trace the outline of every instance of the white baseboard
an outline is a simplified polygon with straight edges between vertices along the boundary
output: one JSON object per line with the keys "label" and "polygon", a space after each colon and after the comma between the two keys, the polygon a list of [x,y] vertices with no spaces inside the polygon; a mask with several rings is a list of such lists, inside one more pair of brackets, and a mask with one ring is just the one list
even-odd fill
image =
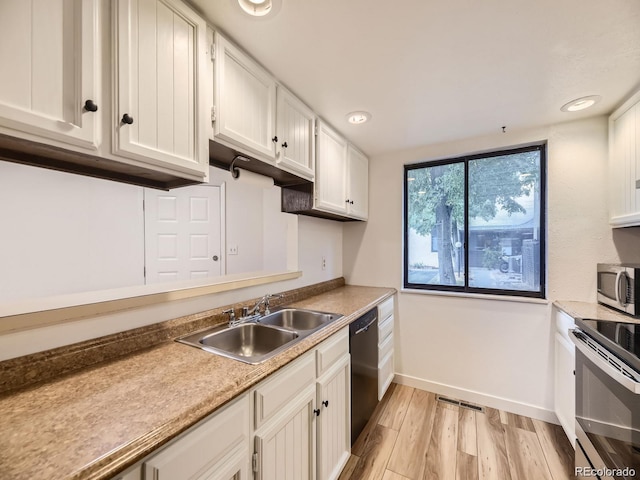
{"label": "white baseboard", "polygon": [[553,411],[532,405],[465,389],[426,380],[406,375],[396,373],[394,377],[394,382],[399,384],[408,386],[437,394],[448,396],[458,400],[462,400],[473,403],[536,419],[555,424],[559,424],[559,420]]}

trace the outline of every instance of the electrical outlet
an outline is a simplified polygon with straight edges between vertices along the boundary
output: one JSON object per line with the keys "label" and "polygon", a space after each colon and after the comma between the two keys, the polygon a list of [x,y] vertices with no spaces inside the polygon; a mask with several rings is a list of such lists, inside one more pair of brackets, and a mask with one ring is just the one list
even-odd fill
{"label": "electrical outlet", "polygon": [[236,244],[232,245],[229,245],[228,248],[228,255],[238,255],[238,245]]}
{"label": "electrical outlet", "polygon": [[322,269],[323,271],[326,270],[326,257],[324,256],[322,256]]}

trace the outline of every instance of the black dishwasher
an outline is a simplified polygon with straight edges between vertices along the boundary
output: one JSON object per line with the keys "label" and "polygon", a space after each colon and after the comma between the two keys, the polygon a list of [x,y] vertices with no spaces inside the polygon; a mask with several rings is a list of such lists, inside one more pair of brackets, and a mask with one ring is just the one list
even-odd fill
{"label": "black dishwasher", "polygon": [[353,445],[367,423],[378,403],[378,327],[377,308],[374,308],[350,324],[350,333],[349,337],[351,360],[351,444]]}

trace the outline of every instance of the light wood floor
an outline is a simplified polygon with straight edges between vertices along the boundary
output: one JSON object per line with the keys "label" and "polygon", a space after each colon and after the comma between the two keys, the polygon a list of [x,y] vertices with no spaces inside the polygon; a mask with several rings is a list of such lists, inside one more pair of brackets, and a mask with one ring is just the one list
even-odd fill
{"label": "light wood floor", "polygon": [[393,383],[352,450],[352,454],[339,480],[433,480],[437,479],[468,480],[561,480],[573,479],[574,451],[560,426],[489,408],[482,413],[437,401],[434,394]]}

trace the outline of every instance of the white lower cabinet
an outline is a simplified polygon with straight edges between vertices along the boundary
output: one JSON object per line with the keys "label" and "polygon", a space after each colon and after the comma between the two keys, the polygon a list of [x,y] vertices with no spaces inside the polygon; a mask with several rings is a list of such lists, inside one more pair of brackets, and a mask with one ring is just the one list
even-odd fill
{"label": "white lower cabinet", "polygon": [[338,478],[350,455],[350,363],[348,331],[346,327],[291,364],[258,385],[255,390],[255,450],[253,464],[257,480],[279,480],[284,478],[328,480]]}
{"label": "white lower cabinet", "polygon": [[315,392],[312,384],[301,392],[273,421],[269,422],[255,434],[254,470],[256,474],[256,479],[266,480],[294,479],[305,480],[314,478],[314,468],[315,424],[313,420],[315,401]]}
{"label": "white lower cabinet", "polygon": [[394,297],[390,297],[378,306],[378,326],[379,330],[378,335],[378,400],[382,399],[389,386],[392,382],[394,377],[394,340],[393,336],[394,314]]}
{"label": "white lower cabinet", "polygon": [[317,408],[319,412],[317,426],[317,480],[323,480],[334,479],[338,478],[350,455],[350,404],[349,400],[350,390],[350,357],[347,353],[328,371],[317,380]]}
{"label": "white lower cabinet", "polygon": [[165,480],[248,480],[250,475],[249,460],[249,435],[250,429],[249,420],[250,404],[248,395],[244,395],[208,418],[158,453],[143,463],[144,479]]}
{"label": "white lower cabinet", "polygon": [[575,439],[575,348],[568,335],[568,330],[575,326],[574,319],[565,313],[560,311],[555,311],[555,319],[556,327],[554,343],[555,349],[554,392],[554,409],[559,421],[572,445],[574,445]]}

